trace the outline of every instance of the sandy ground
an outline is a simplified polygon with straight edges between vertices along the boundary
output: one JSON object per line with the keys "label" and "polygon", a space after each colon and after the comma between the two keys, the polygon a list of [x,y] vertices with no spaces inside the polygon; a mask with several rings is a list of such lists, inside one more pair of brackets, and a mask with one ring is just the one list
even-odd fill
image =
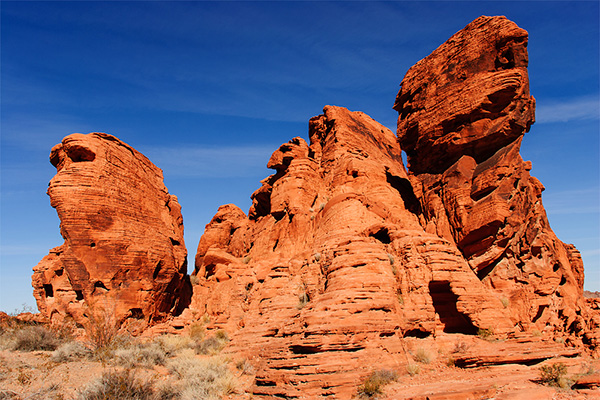
{"label": "sandy ground", "polygon": [[[600,390],[581,390],[559,389],[541,385],[536,381],[539,377],[539,367],[544,364],[562,362],[568,366],[568,377],[575,377],[591,370],[600,371],[600,360],[593,360],[585,357],[552,359],[534,366],[518,365],[514,364],[466,369],[446,365],[447,359],[441,356],[429,364],[419,364],[420,372],[413,376],[404,371],[397,381],[386,386],[379,399],[449,400],[465,400],[488,399],[506,400],[585,399],[600,399]],[[51,352],[44,351],[26,352],[2,350],[0,354],[0,388],[5,394],[1,399],[9,398],[34,400],[39,399],[59,400],[75,399],[79,390],[84,387],[93,379],[100,376],[103,371],[120,368],[94,361],[73,361],[57,363],[51,360]],[[171,378],[165,367],[157,366],[153,368],[135,368],[137,378],[152,380],[156,385]],[[252,375],[238,373],[238,393],[227,397],[234,399],[251,399],[250,395],[243,393],[252,384]]]}

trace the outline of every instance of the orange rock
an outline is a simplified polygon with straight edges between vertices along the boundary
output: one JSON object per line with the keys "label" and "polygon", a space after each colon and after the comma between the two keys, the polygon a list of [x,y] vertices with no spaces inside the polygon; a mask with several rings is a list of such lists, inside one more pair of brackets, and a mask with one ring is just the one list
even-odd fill
{"label": "orange rock", "polygon": [[597,329],[600,325],[594,320],[583,300],[583,264],[579,253],[574,246],[562,243],[551,230],[542,203],[541,193],[545,189],[538,180],[530,175],[531,163],[522,161],[519,152],[522,137],[534,121],[534,99],[530,96],[527,69],[527,33],[503,17],[480,17],[410,69],[403,80],[394,108],[399,112],[397,139],[407,153],[412,184],[420,189],[419,197],[428,232],[432,232],[456,244],[457,248],[481,281],[501,298],[511,315],[511,324],[527,331],[538,331],[565,338],[572,344],[582,344],[582,339],[594,348],[598,345]]}
{"label": "orange rock", "polygon": [[88,314],[101,311],[108,313],[119,323],[135,320],[142,326],[180,312],[189,302],[190,291],[186,276],[186,251],[183,238],[183,223],[177,198],[169,194],[163,183],[162,171],[136,150],[112,136],[104,133],[92,133],[87,135],[75,134],[68,136],[51,150],[50,160],[58,172],[49,184],[48,193],[61,221],[61,233],[66,243],[55,248],[35,267],[32,279],[38,307],[41,313],[53,321],[59,321],[70,315],[80,324],[86,324]]}
{"label": "orange rock", "polygon": [[[446,333],[476,334],[479,330],[502,337],[526,331],[564,339],[574,346],[593,343],[594,322],[582,299],[583,265],[576,249],[559,241],[550,229],[541,201],[542,184],[528,174],[532,166],[518,155],[521,138],[533,122],[534,100],[529,94],[527,70],[527,33],[503,17],[480,17],[407,72],[395,105],[399,112],[398,137],[365,114],[329,106],[309,123],[310,144],[296,137],[274,152],[267,166],[275,170],[251,196],[253,202],[247,216],[234,205],[222,206],[207,227],[198,247],[195,270],[197,278],[189,315],[210,315],[212,327],[225,328],[232,336],[231,350],[259,361],[253,394],[265,397],[313,397],[331,395],[342,399],[354,396],[359,382],[374,368],[402,369],[408,361],[404,338],[436,336]],[[546,340],[540,352],[514,355],[515,348],[482,363],[525,362],[581,352]],[[409,171],[403,166],[400,144],[408,153]]]}

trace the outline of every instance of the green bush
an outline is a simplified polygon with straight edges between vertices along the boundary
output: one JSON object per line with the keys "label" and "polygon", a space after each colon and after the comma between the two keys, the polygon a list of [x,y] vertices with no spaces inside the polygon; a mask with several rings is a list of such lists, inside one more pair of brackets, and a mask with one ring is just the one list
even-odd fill
{"label": "green bush", "polygon": [[358,389],[358,395],[361,397],[371,398],[377,395],[382,393],[383,386],[398,379],[398,373],[392,370],[382,369],[383,370],[374,371],[370,374],[362,385]]}

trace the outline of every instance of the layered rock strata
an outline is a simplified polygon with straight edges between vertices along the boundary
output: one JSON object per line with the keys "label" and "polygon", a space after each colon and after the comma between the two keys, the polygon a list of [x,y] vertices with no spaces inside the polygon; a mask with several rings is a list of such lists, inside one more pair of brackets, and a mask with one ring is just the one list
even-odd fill
{"label": "layered rock strata", "polygon": [[113,136],[103,133],[71,134],[51,150],[50,161],[58,170],[49,185],[48,194],[61,222],[60,229],[64,244],[51,250],[34,269],[32,280],[38,309],[52,321],[59,321],[71,316],[78,324],[86,325],[90,316],[101,318],[110,317],[120,324],[134,322],[139,329],[179,312],[190,303],[191,288],[187,276],[187,252],[184,245],[181,209],[176,197],[169,194],[163,182],[162,171],[136,150]]}
{"label": "layered rock strata", "polygon": [[400,145],[407,154],[411,180],[422,209],[425,230],[453,243],[482,282],[501,297],[511,315],[511,322],[522,330],[538,329],[578,344],[595,342],[593,325],[583,299],[583,266],[580,255],[573,245],[562,243],[550,228],[542,202],[543,185],[530,175],[531,163],[522,160],[519,151],[523,136],[534,122],[535,101],[529,92],[527,42],[527,32],[503,17],[480,17],[410,69],[403,80],[394,107],[399,113],[397,134]]}
{"label": "layered rock strata", "polygon": [[[542,184],[530,175],[531,164],[522,160],[518,152],[522,137],[534,121],[534,100],[529,93],[527,70],[527,33],[503,17],[480,17],[407,72],[394,107],[399,113],[398,136],[362,113],[329,106],[309,123],[310,144],[297,137],[277,149],[267,165],[275,171],[254,194],[248,215],[234,205],[223,205],[207,226],[196,253],[195,273],[198,279],[189,313],[210,316],[213,326],[224,328],[232,334],[231,350],[255,359],[258,369],[253,393],[263,397],[310,398],[321,396],[348,398],[356,394],[357,382],[373,369],[390,368],[401,369],[411,358],[406,339],[457,333],[468,334],[484,333],[517,338],[539,333],[571,345],[597,345],[597,328],[582,300],[583,269],[578,250],[559,241],[550,228],[541,201]],[[531,358],[537,360],[552,357],[562,345],[544,344]],[[408,154],[408,171],[402,163],[401,150]]]}

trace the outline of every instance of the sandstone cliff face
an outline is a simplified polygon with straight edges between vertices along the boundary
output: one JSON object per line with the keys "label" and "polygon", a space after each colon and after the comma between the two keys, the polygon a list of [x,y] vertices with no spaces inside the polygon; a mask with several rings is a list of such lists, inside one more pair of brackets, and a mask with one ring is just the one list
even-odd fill
{"label": "sandstone cliff face", "polygon": [[112,136],[104,133],[92,133],[87,135],[75,134],[68,136],[51,150],[50,161],[57,169],[57,174],[49,183],[48,193],[61,221],[61,234],[65,240],[64,244],[55,248],[34,268],[33,281],[34,292],[40,312],[55,322],[69,316],[84,326],[90,314],[101,310],[115,317],[119,323],[135,321],[140,328],[178,312],[189,303],[190,287],[186,280],[186,251],[183,238],[183,223],[180,207],[175,196],[169,194],[163,183],[162,171],[136,150]]}
{"label": "sandstone cliff face", "polygon": [[[375,367],[401,369],[410,359],[406,340],[456,333],[474,334],[482,328],[502,337],[520,337],[538,331],[572,345],[597,346],[598,329],[582,299],[583,269],[578,250],[559,241],[550,229],[541,201],[542,184],[530,175],[531,164],[522,160],[518,152],[523,135],[534,121],[534,99],[529,94],[527,70],[527,33],[503,17],[480,17],[407,72],[394,107],[399,113],[398,136],[362,113],[329,106],[309,124],[310,144],[297,137],[274,152],[267,166],[275,171],[252,196],[253,203],[248,215],[234,205],[221,206],[198,245],[195,269],[198,279],[189,313],[210,315],[213,326],[227,329],[232,335],[231,351],[255,358],[259,364],[253,394],[266,397],[305,398],[330,395],[348,399],[356,393],[357,382]],[[529,359],[543,359],[561,352],[551,341]],[[408,154],[408,171],[402,163],[401,150]],[[486,362],[469,355],[468,363]]]}
{"label": "sandstone cliff face", "polygon": [[570,341],[583,341],[590,344],[593,340],[583,299],[583,267],[579,253],[573,246],[562,243],[551,230],[542,203],[541,194],[544,188],[538,180],[530,175],[531,163],[522,161],[519,151],[522,138],[534,121],[534,99],[529,93],[527,69],[527,33],[505,18],[480,17],[410,69],[402,82],[394,107],[399,113],[397,133],[400,145],[407,153],[412,182],[422,207],[426,230],[454,243],[479,279],[502,298],[511,314],[511,321],[521,329],[546,331]]}

